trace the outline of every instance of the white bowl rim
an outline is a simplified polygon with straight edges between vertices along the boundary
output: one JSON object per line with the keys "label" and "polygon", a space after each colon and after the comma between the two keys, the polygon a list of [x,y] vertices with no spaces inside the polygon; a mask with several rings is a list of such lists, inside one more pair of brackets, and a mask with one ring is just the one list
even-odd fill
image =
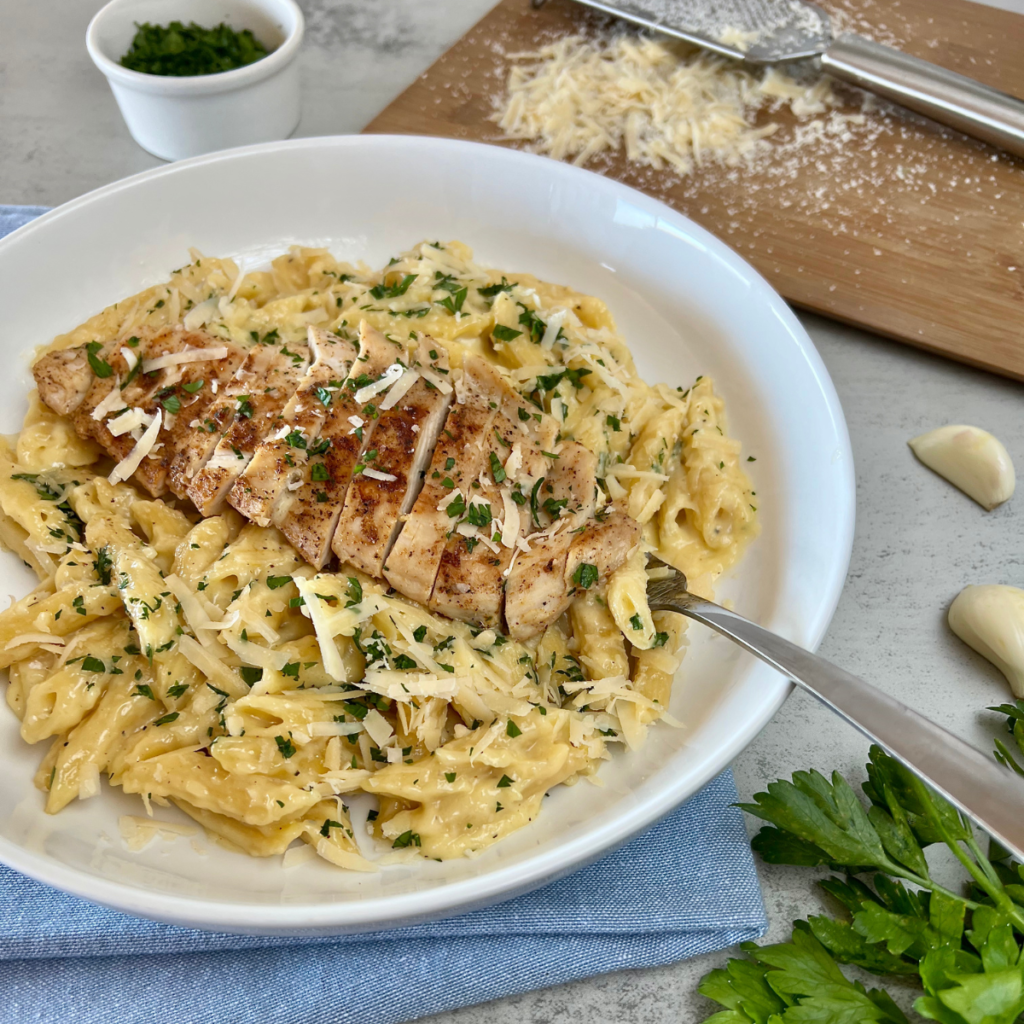
{"label": "white bowl rim", "polygon": [[127,0],[110,0],[92,18],[87,28],[86,37],[87,50],[96,67],[109,79],[134,90],[165,95],[209,95],[244,88],[271,77],[285,67],[295,58],[301,45],[305,24],[304,17],[295,0],[267,0],[286,12],[292,26],[283,42],[265,57],[251,64],[228,71],[196,76],[176,76],[154,75],[125,68],[104,53],[98,40],[99,29],[105,17],[124,4]]}
{"label": "white bowl rim", "polygon": [[[0,836],[0,861],[32,878],[88,900],[143,917],[216,932],[252,934],[336,934],[386,930],[420,921],[462,914],[544,885],[579,869],[625,843],[674,810],[726,768],[773,717],[794,686],[779,675],[776,692],[761,716],[746,722],[685,786],[666,785],[623,811],[615,821],[566,840],[562,845],[481,876],[447,883],[425,891],[335,904],[272,905],[222,902],[125,886],[43,858]],[[751,265],[708,231],[664,203],[612,179],[549,158],[482,143],[425,136],[359,135],[316,137],[261,143],[194,157],[140,173],[99,188],[50,211],[0,240],[0,254],[27,236],[82,208],[140,183],[209,163],[292,148],[312,151],[339,146],[372,147],[380,141],[421,150],[424,158],[434,146],[463,150],[468,161],[484,150],[497,161],[543,161],[551,174],[573,179],[580,187],[604,190],[632,203],[655,209],[658,217],[681,228],[750,285],[749,296],[758,296],[792,337],[820,389],[835,430],[835,449],[843,468],[835,548],[815,613],[791,639],[813,651],[820,644],[838,603],[849,566],[855,523],[855,476],[852,449],[843,410],[831,378],[810,337],[787,304]]]}

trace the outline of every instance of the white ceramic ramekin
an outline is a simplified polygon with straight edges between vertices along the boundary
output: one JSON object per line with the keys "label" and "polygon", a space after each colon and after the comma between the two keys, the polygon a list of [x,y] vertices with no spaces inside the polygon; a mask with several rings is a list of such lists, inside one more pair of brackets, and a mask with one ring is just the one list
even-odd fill
{"label": "white ceramic ramekin", "polygon": [[[107,78],[130,133],[145,150],[167,161],[252,143],[285,139],[296,129],[301,113],[297,56],[304,30],[304,18],[294,0],[111,0],[92,18],[85,40],[90,57]],[[223,21],[237,31],[248,29],[272,52],[260,61],[231,71],[202,76],[178,77],[143,74],[123,67],[118,63],[131,44],[138,23],[166,24],[174,20],[211,27]]]}

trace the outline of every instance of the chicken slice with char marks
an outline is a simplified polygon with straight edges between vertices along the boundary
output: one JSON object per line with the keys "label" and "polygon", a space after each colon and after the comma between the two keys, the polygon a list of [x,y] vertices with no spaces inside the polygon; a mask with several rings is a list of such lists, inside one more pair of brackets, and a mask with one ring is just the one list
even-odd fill
{"label": "chicken slice with char marks", "polygon": [[[181,438],[189,433],[188,422],[211,402],[211,381],[228,379],[245,357],[242,348],[202,331],[184,331],[178,324],[147,337],[111,342],[91,354],[98,367],[109,366],[111,373],[98,377],[90,364],[88,347],[45,354],[33,368],[43,400],[58,412],[69,408],[69,396],[78,396],[74,408],[67,411],[78,435],[96,440],[116,462],[130,455],[142,428],[114,433],[110,429],[121,413],[134,409],[150,417],[160,410],[163,422],[152,453],[145,458],[135,474],[136,481],[157,497],[165,491],[168,466]],[[208,348],[228,352],[211,359],[176,363],[144,374],[139,362]],[[82,393],[82,379],[86,374],[89,384]]]}
{"label": "chicken slice with char marks", "polygon": [[[153,413],[159,408],[163,410],[162,425],[153,451],[141,464],[135,475],[155,496],[168,488],[170,468],[179,450],[198,429],[193,424],[205,418],[206,411],[216,399],[215,391],[225,386],[246,359],[245,349],[212,335],[207,336],[203,347],[196,344],[199,339],[193,335],[188,340],[188,347],[228,348],[228,355],[214,360],[205,360],[172,366],[159,371],[155,389],[147,393],[147,400],[133,403]],[[137,377],[125,390],[126,396],[139,381]],[[151,349],[146,358],[152,357]]]}
{"label": "chicken slice with char marks", "polygon": [[[348,562],[378,578],[382,575],[384,562],[400,524],[400,517],[409,511],[421,488],[424,469],[430,461],[453,396],[453,388],[446,378],[449,372],[447,351],[426,337],[421,337],[407,374],[422,369],[431,376],[418,376],[404,394],[389,408],[380,410],[369,447],[364,447],[359,464],[365,467],[353,475],[333,538],[332,549],[342,562]],[[390,405],[386,392],[380,405]]]}
{"label": "chicken slice with char marks", "polygon": [[228,499],[231,505],[250,520],[265,528],[273,522],[289,492],[286,485],[302,479],[301,468],[307,460],[307,450],[291,445],[286,438],[297,431],[306,439],[307,445],[316,440],[336,394],[343,386],[358,352],[354,343],[312,325],[308,329],[308,343],[313,361],[298,388],[283,410],[283,421],[280,428],[260,442],[250,462],[233,486]]}
{"label": "chicken slice with char marks", "polygon": [[270,433],[278,430],[282,422],[282,412],[307,370],[309,355],[306,345],[261,345],[253,348],[227,388],[225,400],[234,402],[234,418],[205,463],[195,474],[188,488],[187,495],[204,516],[212,516],[220,511],[232,486],[248,464],[259,442]]}
{"label": "chicken slice with char marks", "polygon": [[[561,615],[570,603],[566,573],[570,550],[576,537],[588,529],[594,512],[596,483],[596,461],[592,453],[576,442],[563,445],[556,462],[538,491],[536,503],[531,501],[531,514],[535,503],[538,516],[545,515],[552,525],[529,540],[529,550],[516,556],[505,585],[505,618],[509,634],[518,639],[528,638],[540,632]],[[544,527],[539,518],[535,525]]]}
{"label": "chicken slice with char marks", "polygon": [[429,602],[452,523],[446,509],[437,507],[456,489],[465,494],[485,466],[497,406],[501,401],[503,383],[486,359],[475,355],[464,362],[464,377],[456,387],[456,399],[449,411],[421,490],[386,561],[384,574],[389,583],[404,595],[425,605]]}
{"label": "chicken slice with char marks", "polygon": [[356,401],[356,394],[362,387],[373,384],[403,355],[405,350],[363,321],[359,330],[359,354],[351,368],[343,389],[334,393],[330,409],[320,428],[317,440],[312,445],[304,438],[293,438],[297,446],[306,450],[308,456],[300,480],[290,483],[273,522],[310,563],[320,570],[329,557],[331,540],[342,511],[346,492],[361,451],[369,443],[376,425],[374,400]]}
{"label": "chicken slice with char marks", "polygon": [[[494,521],[504,517],[503,485],[509,489],[521,478],[529,483],[545,474],[548,460],[536,442],[539,437],[552,442],[558,427],[550,417],[536,412],[492,369],[498,407],[485,443],[483,470],[460,497],[466,509],[449,520],[450,535],[442,554],[429,605],[432,610],[452,618],[476,622],[488,627],[500,627],[505,573],[512,561],[516,546],[503,544]],[[519,464],[514,473],[499,483],[494,474],[498,466],[504,467],[510,456]],[[524,536],[529,527],[529,515],[522,515],[516,538]]]}

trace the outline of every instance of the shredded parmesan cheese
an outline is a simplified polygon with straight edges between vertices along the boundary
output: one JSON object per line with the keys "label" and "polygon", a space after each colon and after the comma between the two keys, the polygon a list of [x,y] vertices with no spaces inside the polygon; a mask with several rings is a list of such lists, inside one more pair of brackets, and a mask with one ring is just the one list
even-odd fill
{"label": "shredded parmesan cheese", "polygon": [[391,482],[397,479],[396,475],[376,470],[371,467],[367,467],[362,470],[362,475],[371,479],[384,482]]}
{"label": "shredded parmesan cheese", "polygon": [[409,369],[404,372],[394,385],[390,389],[385,399],[381,402],[379,408],[382,412],[392,408],[403,398],[416,382],[420,375],[417,371]]}
{"label": "shredded parmesan cheese", "polygon": [[228,348],[224,346],[210,346],[212,347],[198,349],[190,348],[149,359],[143,361],[143,372],[147,374],[157,370],[173,366],[202,361],[209,361],[226,358],[228,354]]}
{"label": "shredded parmesan cheese", "polygon": [[96,406],[90,415],[93,420],[100,421],[109,414],[119,409],[124,408],[125,404],[119,387],[115,384],[111,391]]}
{"label": "shredded parmesan cheese", "polygon": [[354,395],[356,403],[362,405],[389,388],[401,378],[407,370],[399,363],[393,363],[385,370],[379,379],[357,390]]}
{"label": "shredded parmesan cheese", "polygon": [[116,465],[109,475],[108,480],[112,485],[127,479],[136,471],[143,460],[151,451],[156,443],[162,423],[162,410],[157,410],[156,414],[140,439],[126,458]]}
{"label": "shredded parmesan cheese", "polygon": [[753,74],[730,61],[692,48],[662,43],[628,32],[602,42],[591,42],[580,36],[564,37],[533,52],[515,55],[502,107],[492,116],[508,138],[531,141],[536,151],[581,165],[603,152],[624,149],[628,161],[658,170],[669,167],[683,177],[708,161],[735,167],[750,159],[778,127],[774,124],[754,127],[754,115],[769,99],[783,99],[798,117],[823,110],[835,102],[825,78],[807,86],[776,70],[768,71],[763,84]]}

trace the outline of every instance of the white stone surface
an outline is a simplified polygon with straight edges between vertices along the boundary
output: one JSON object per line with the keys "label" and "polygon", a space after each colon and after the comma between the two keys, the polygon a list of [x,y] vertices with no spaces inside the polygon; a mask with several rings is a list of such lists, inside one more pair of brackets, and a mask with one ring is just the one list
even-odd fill
{"label": "white stone surface", "polygon": [[[958,641],[945,626],[945,608],[964,584],[988,582],[1024,585],[1024,517],[1018,497],[990,514],[914,461],[906,439],[946,422],[974,423],[995,433],[1024,467],[1024,386],[807,314],[804,320],[834,379],[849,423],[857,469],[858,525],[848,583],[821,653],[872,681],[987,750],[999,720],[983,708],[1008,698],[1008,689],[998,672]],[[82,40],[96,2],[0,0],[0,202],[54,204],[160,163],[133,144],[104,80],[88,59]],[[487,10],[491,0],[300,0],[309,21],[303,57],[303,115],[298,135],[356,132]],[[613,974],[431,1018],[433,1024],[557,1024],[583,1020],[593,1024],[687,1024],[704,1020],[712,1007],[695,992],[700,975],[725,959],[721,953],[660,969]],[[868,745],[857,733],[811,699],[797,692],[733,767],[744,799],[768,782],[803,767],[838,768],[859,778]],[[818,911],[812,872],[759,866],[774,939],[782,939],[794,918]],[[1024,11],[1024,0],[998,0],[998,6]]]}

